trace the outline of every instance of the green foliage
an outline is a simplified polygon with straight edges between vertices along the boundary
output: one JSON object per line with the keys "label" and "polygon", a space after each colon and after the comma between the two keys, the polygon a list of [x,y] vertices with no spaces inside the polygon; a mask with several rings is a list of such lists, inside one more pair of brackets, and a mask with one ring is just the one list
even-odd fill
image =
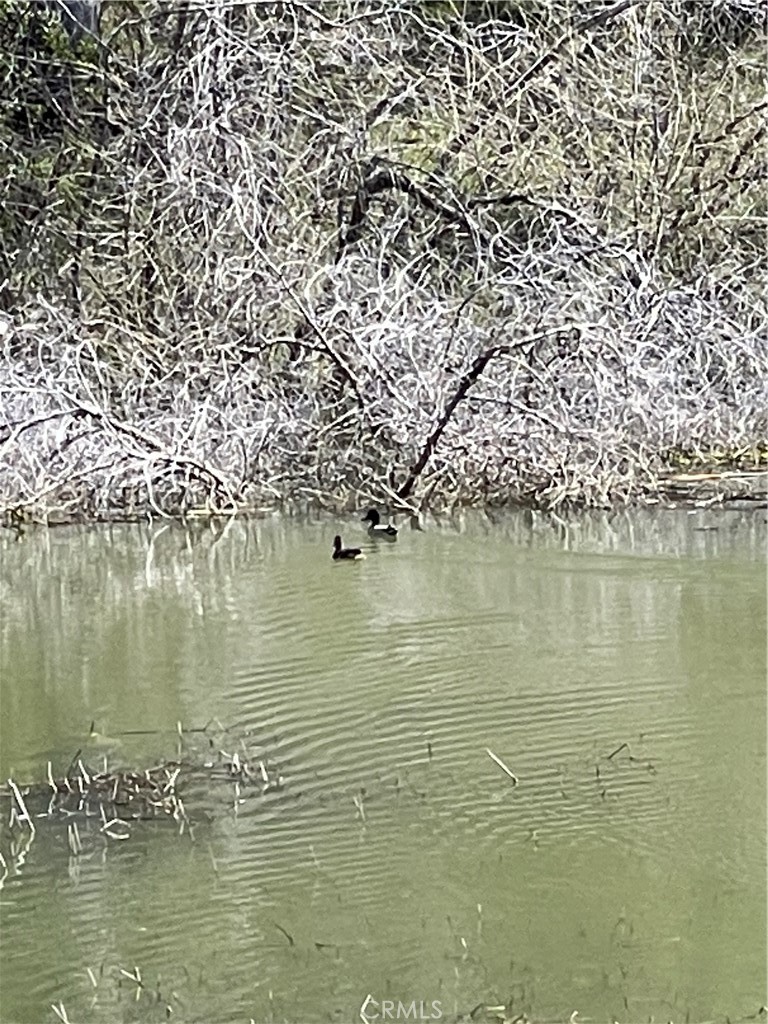
{"label": "green foliage", "polygon": [[74,229],[88,199],[76,183],[84,177],[99,130],[99,113],[101,102],[99,51],[97,44],[87,38],[74,48],[57,15],[42,4],[20,4],[11,0],[0,0],[0,43],[4,56],[3,104],[0,108],[0,284],[0,307],[10,308],[30,288],[45,290],[51,276],[71,255],[76,233]]}

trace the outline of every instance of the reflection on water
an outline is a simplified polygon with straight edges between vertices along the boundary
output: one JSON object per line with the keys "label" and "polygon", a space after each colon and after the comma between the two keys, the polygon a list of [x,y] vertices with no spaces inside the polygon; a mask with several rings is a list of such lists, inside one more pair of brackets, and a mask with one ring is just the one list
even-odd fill
{"label": "reflection on water", "polygon": [[[451,520],[376,548],[356,522],[269,520],[186,532],[179,527],[70,530],[0,539],[0,758],[4,778],[43,779],[48,758],[61,773],[81,745],[91,760],[146,766],[176,753],[176,722],[192,727],[219,720],[280,767],[284,789],[240,796],[226,785],[188,809],[196,826],[180,837],[171,825],[146,823],[126,843],[92,844],[81,857],[69,856],[65,823],[40,827],[25,857],[0,890],[0,1015],[3,1021],[54,1020],[52,1002],[77,1020],[176,1019],[277,1021],[355,1020],[364,999],[438,1002],[446,1019],[491,1002],[547,1018],[635,1019],[745,1017],[762,1003],[766,956],[765,809],[765,522],[757,516],[665,514],[587,519],[567,526],[524,516]],[[345,542],[362,543],[370,556],[362,563],[332,564],[331,540],[341,525]],[[520,779],[516,787],[485,750],[491,749]],[[88,740],[91,720],[111,739]]]}

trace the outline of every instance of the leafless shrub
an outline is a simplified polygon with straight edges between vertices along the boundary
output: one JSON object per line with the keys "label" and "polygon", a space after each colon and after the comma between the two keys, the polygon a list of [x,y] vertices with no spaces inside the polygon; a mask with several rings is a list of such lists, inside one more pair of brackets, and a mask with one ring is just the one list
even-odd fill
{"label": "leafless shrub", "polygon": [[728,4],[742,28],[695,47],[686,28],[687,5],[628,0],[605,5],[484,3],[468,7],[414,3],[236,4],[220,2],[106,8],[101,17],[101,143],[86,155],[62,134],[59,160],[86,190],[87,202],[50,202],[33,226],[19,226],[25,242],[5,281],[7,318],[0,324],[0,505],[91,514],[238,510],[284,501],[346,506],[364,497],[391,503],[508,502],[606,504],[654,493],[671,451],[751,451],[753,464],[765,458],[768,352],[764,259],[764,24],[745,0]]}

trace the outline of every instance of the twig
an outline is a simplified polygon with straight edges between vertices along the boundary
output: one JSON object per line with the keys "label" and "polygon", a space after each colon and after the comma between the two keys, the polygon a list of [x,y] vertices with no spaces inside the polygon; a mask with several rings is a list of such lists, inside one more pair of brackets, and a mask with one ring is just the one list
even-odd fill
{"label": "twig", "polygon": [[486,751],[489,756],[507,775],[513,782],[515,786],[519,783],[519,779],[499,757],[488,748],[486,748]]}

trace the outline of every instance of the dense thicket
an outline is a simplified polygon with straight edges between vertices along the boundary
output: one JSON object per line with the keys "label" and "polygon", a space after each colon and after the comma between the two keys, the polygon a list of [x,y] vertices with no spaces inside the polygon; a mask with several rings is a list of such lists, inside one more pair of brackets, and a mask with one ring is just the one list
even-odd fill
{"label": "dense thicket", "polygon": [[250,507],[287,499],[343,506],[365,498],[416,505],[461,500],[607,503],[656,493],[661,472],[689,457],[757,463],[766,456],[768,337],[766,309],[765,5],[747,0],[619,0],[333,3],[121,2],[102,4],[96,31],[71,32],[54,7],[0,0],[4,76],[0,122],[0,505],[9,508],[89,510]]}

